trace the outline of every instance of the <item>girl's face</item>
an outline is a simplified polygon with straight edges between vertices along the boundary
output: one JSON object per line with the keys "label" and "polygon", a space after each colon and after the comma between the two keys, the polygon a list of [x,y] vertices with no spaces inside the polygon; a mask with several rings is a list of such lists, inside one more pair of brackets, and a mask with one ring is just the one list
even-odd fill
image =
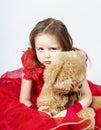
{"label": "girl's face", "polygon": [[39,34],[35,39],[35,48],[37,57],[41,64],[45,65],[43,66],[48,66],[56,56],[56,54],[63,50],[62,47],[61,45],[60,47],[60,44],[58,40],[57,40],[55,36],[47,34]]}

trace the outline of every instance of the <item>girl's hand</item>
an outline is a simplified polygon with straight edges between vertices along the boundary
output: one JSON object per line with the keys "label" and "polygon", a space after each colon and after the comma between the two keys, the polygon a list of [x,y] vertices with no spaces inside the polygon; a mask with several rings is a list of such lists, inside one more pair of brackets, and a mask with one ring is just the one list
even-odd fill
{"label": "girl's hand", "polygon": [[48,108],[50,107],[46,106],[42,106],[38,108],[38,111],[44,112],[50,116],[52,115],[48,112]]}
{"label": "girl's hand", "polygon": [[54,118],[61,117],[65,117],[67,112],[67,110],[64,110],[54,116],[52,117]]}
{"label": "girl's hand", "polygon": [[50,107],[46,106],[42,106],[38,108],[38,111],[44,111],[42,112],[47,111],[48,111],[48,108]]}

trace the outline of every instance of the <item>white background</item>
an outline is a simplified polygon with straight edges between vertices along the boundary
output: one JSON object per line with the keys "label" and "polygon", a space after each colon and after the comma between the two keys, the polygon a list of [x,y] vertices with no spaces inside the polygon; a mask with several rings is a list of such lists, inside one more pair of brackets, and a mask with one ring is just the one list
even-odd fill
{"label": "white background", "polygon": [[26,50],[29,45],[29,34],[32,29],[37,22],[44,19],[45,18],[51,17],[62,20],[64,22],[68,29],[72,37],[74,42],[74,46],[78,47],[85,50],[88,54],[90,58],[92,64],[88,65],[88,69],[87,78],[95,83],[100,84],[101,84],[101,57],[100,59],[101,51],[101,0],[0,0],[0,75],[8,71],[14,70],[18,68],[22,67],[21,61],[20,58],[22,54],[22,51]]}

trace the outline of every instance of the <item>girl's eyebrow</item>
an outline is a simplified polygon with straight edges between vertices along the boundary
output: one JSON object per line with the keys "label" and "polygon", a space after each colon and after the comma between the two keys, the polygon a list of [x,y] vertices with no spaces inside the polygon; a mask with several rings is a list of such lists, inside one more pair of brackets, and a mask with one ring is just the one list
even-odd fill
{"label": "girl's eyebrow", "polygon": [[37,46],[34,48],[43,48],[43,46]]}

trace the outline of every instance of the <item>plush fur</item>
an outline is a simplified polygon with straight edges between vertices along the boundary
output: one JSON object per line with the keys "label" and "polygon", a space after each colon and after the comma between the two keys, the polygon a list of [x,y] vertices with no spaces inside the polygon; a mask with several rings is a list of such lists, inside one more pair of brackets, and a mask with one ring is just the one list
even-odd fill
{"label": "plush fur", "polygon": [[70,51],[68,52],[60,52],[51,64],[45,69],[44,73],[44,77],[45,83],[42,89],[42,91],[37,101],[37,103],[38,107],[43,106],[49,106],[49,108],[48,112],[49,112],[53,115],[54,115],[65,109],[66,109],[66,105],[68,102],[68,93],[76,91],[74,92],[79,92],[79,88],[77,87],[81,87],[82,83],[82,82],[86,77],[86,56],[84,52],[82,51]]}
{"label": "plush fur", "polygon": [[93,109],[89,107],[87,108],[86,108],[82,110],[78,113],[77,113],[79,117],[83,118],[84,119],[90,119],[91,123],[90,121],[90,124],[86,130],[94,130],[95,126],[95,113]]}
{"label": "plush fur", "polygon": [[91,105],[91,107],[96,108],[101,108],[101,96],[94,96],[92,97],[93,99]]}
{"label": "plush fur", "polygon": [[[51,114],[53,116],[66,109],[69,100],[68,96],[68,92],[69,93],[75,92],[74,96],[75,96],[74,102],[76,101],[78,96],[80,96],[79,87],[82,87],[82,83],[84,79],[85,81],[86,75],[86,68],[87,70],[86,59],[87,59],[86,54],[82,51],[78,51],[78,50],[76,51],[60,52],[51,64],[47,67],[46,68],[44,72],[44,80],[45,82],[40,95],[39,96],[37,102],[37,106],[39,107],[43,106],[47,106],[49,107],[46,112]],[[87,118],[91,119],[91,124],[89,128],[90,130],[94,128],[95,121],[94,118],[95,114],[93,110],[94,109],[88,108],[84,110],[83,110],[78,113],[78,117],[79,116],[83,118]],[[92,106],[94,104],[93,102]]]}

